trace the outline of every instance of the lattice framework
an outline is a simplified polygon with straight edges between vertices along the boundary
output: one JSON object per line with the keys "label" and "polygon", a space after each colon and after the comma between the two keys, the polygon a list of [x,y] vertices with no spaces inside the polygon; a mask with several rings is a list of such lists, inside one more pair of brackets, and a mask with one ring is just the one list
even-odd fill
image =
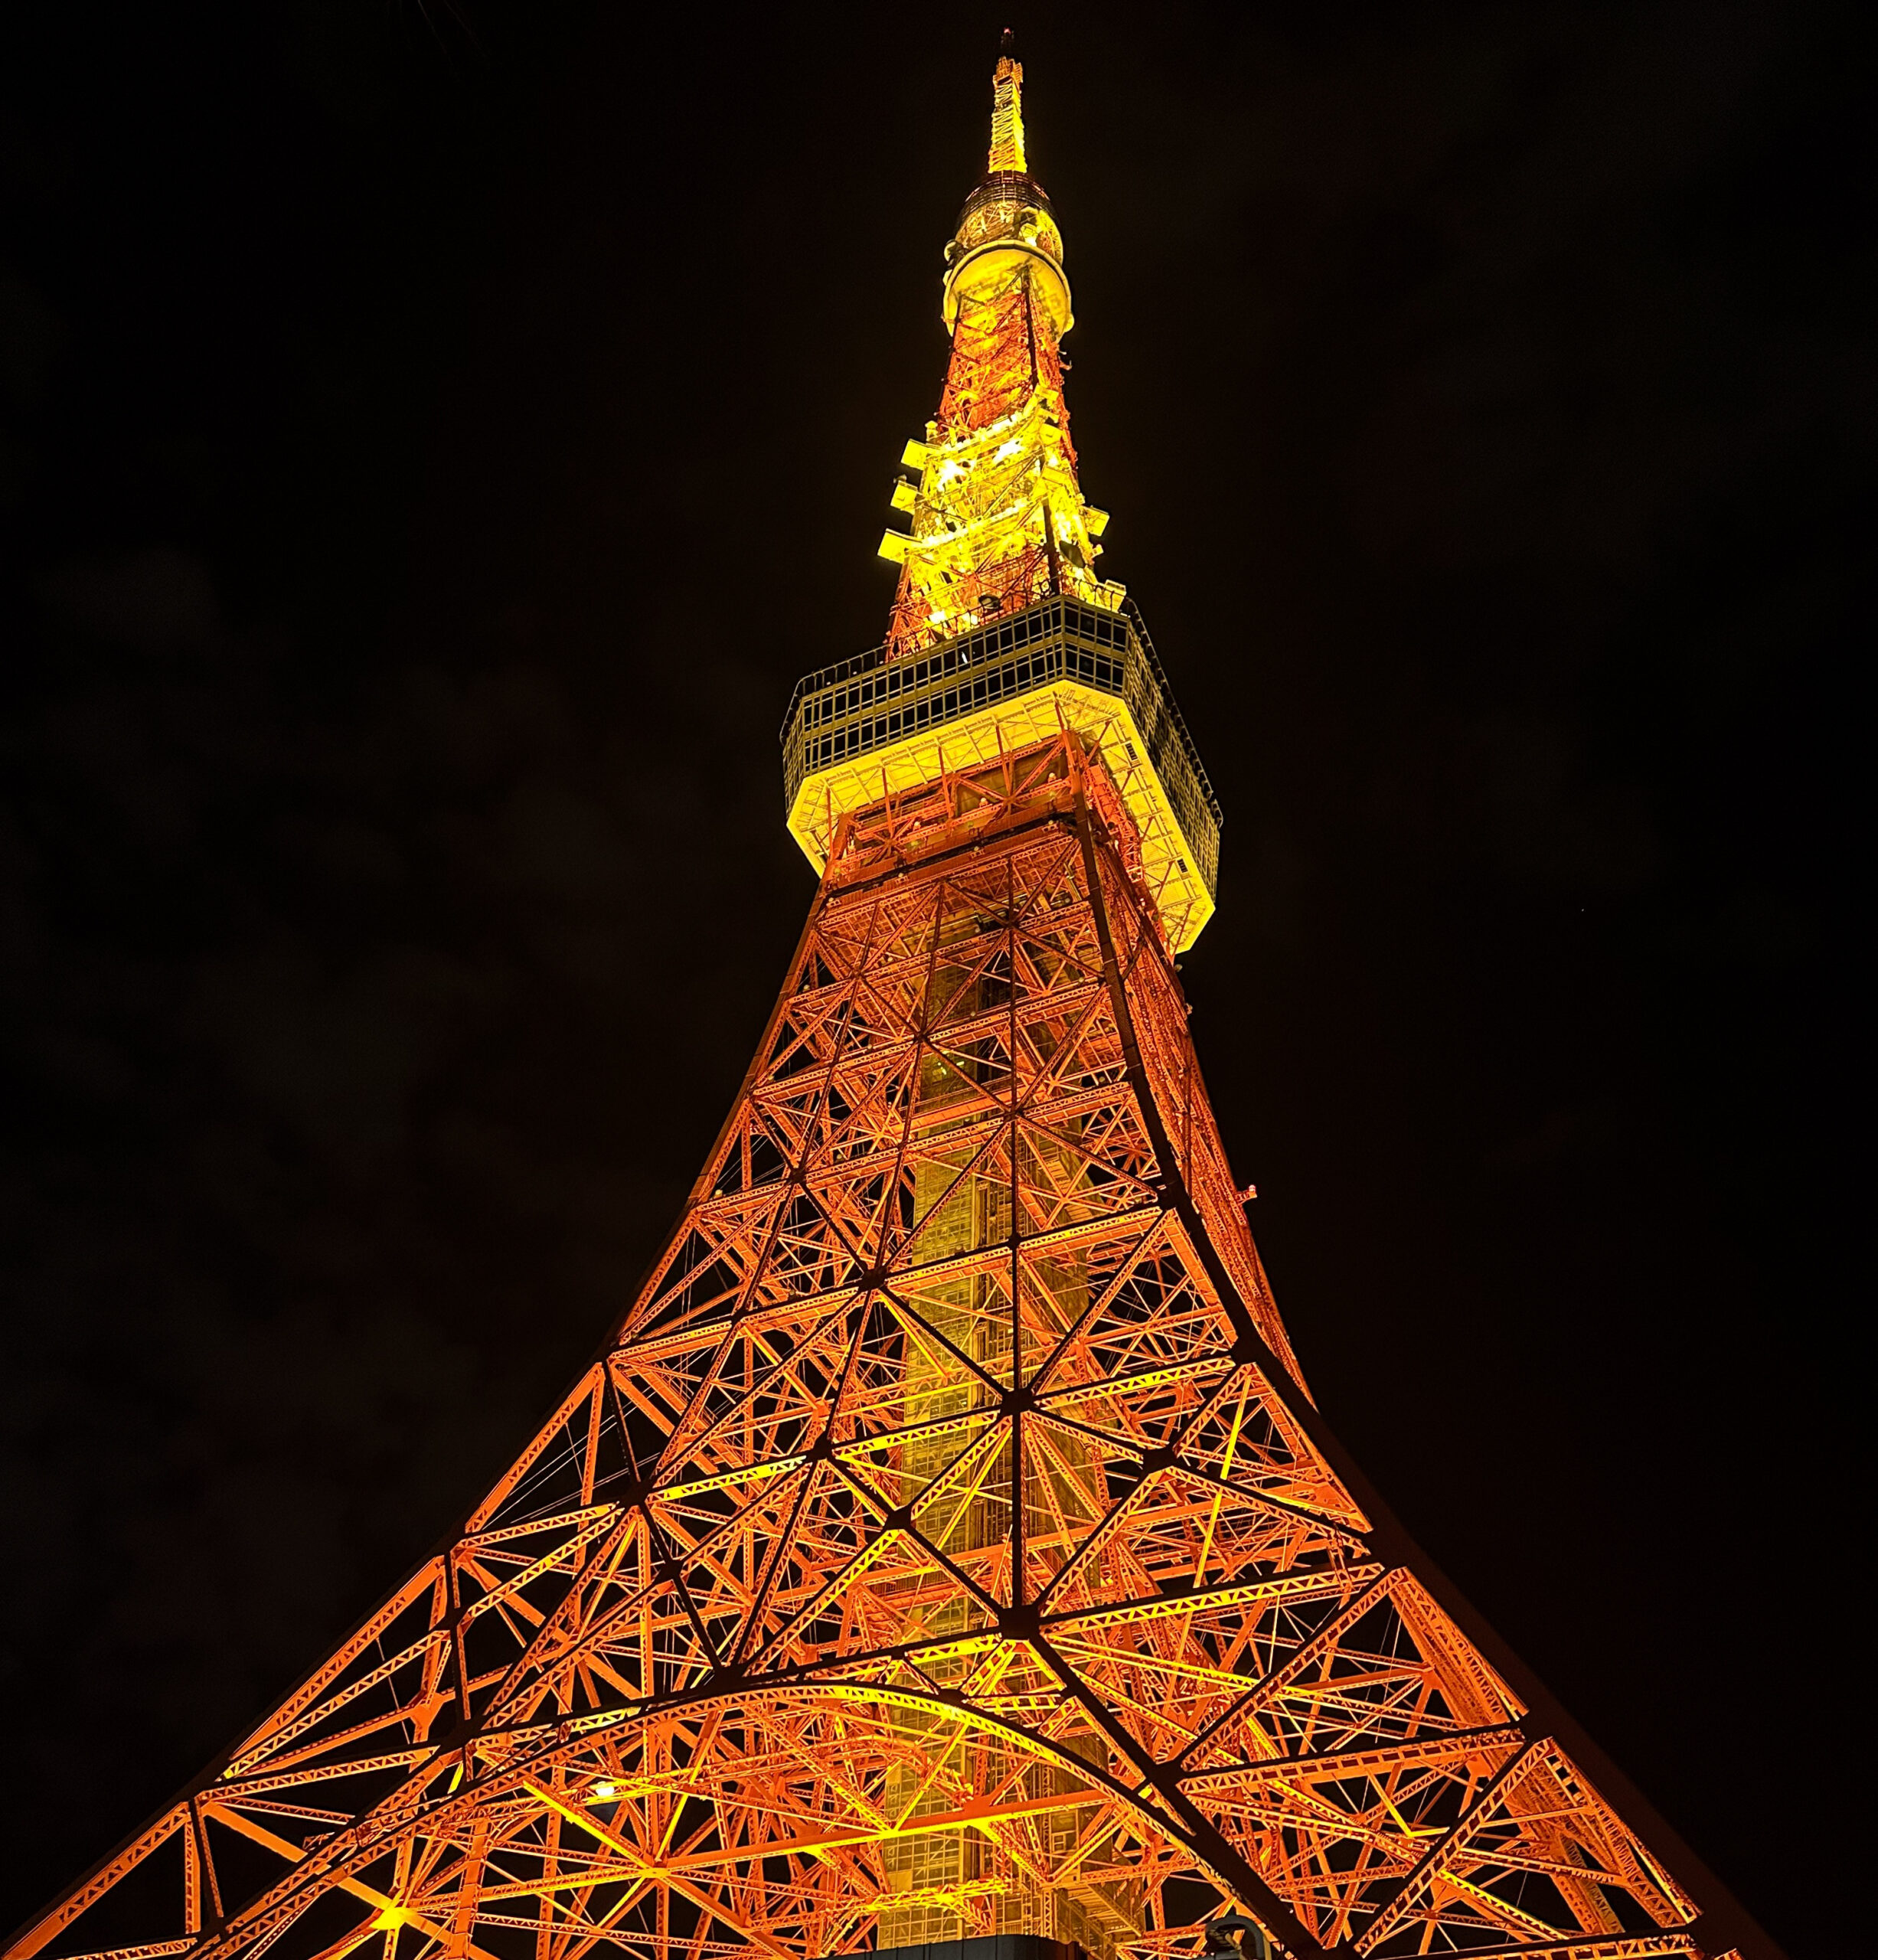
{"label": "lattice framework", "polygon": [[604,1949],[654,1960],[818,1955],[969,1932],[1028,1929],[1141,1958],[1194,1952],[1207,1900],[1237,1902],[1291,1952],[1697,1954],[1697,1906],[1377,1528],[1331,1462],[1257,1259],[1200,1078],[1179,987],[1151,903],[1129,874],[1121,800],[1073,733],[850,818],[756,1061],[670,1245],[606,1348],[460,1532],[253,1734],[12,1951],[71,1950],[90,1906],[142,1894],[149,1918],[117,1954],[453,1955],[567,1960]]}

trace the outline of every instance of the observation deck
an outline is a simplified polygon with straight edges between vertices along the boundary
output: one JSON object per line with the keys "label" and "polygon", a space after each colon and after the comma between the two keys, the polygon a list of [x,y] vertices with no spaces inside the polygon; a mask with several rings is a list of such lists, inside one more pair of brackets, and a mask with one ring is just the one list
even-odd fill
{"label": "observation deck", "polygon": [[1140,834],[1143,877],[1176,952],[1190,945],[1214,911],[1221,812],[1137,609],[1128,601],[1119,612],[1057,593],[913,656],[890,660],[883,646],[818,669],[797,684],[782,731],[789,828],[818,872],[824,868],[841,816],[955,769],[1073,729],[1099,754]]}

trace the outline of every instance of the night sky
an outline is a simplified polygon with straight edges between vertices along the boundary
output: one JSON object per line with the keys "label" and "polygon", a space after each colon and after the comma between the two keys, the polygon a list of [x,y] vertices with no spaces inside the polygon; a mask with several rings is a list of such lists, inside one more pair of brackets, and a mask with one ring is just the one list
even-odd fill
{"label": "night sky", "polygon": [[[901,449],[937,403],[939,251],[981,162],[1000,13],[975,7],[650,12],[546,0],[335,0],[181,8],[66,4],[19,9],[0,70],[0,999],[5,1820],[0,1922],[11,1925],[145,1815],[283,1689],[478,1494],[629,1300],[730,1103],[815,887],[782,824],[776,729],[797,675],[880,639],[893,574],[873,555]],[[1114,513],[1103,566],[1139,599],[1226,812],[1217,918],[1184,963],[1202,1060],[1282,1308],[1328,1419],[1428,1549],[1795,1959],[1831,1945],[1870,1847],[1840,1792],[1870,1689],[1850,1494],[1870,1419],[1847,1323],[1867,1298],[1859,956],[1875,505],[1870,47],[1861,23],[1800,4],[1579,5],[1018,10],[1034,165],[1063,220],[1079,314],[1069,389],[1086,494]]]}

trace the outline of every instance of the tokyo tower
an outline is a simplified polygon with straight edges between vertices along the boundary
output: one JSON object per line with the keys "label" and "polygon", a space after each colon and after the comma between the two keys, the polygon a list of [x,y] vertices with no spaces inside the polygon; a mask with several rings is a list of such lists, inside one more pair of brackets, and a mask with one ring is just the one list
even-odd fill
{"label": "tokyo tower", "polygon": [[1319,1416],[1273,1301],[1203,1086],[1175,963],[1213,910],[1220,814],[1138,610],[1097,569],[1107,518],[1082,496],[1058,350],[1073,318],[1061,231],[1027,164],[1019,67],[1007,44],[996,67],[990,158],[946,249],[942,307],[951,353],[936,416],[905,449],[882,553],[900,568],[885,643],[803,680],[783,733],[788,822],[821,881],[753,1063],[668,1243],[589,1368],[454,1534],[264,1719],[12,1942],[9,1955],[385,1960],[801,1960],[970,1941],[962,1960],[1181,1960],[1205,1953],[1740,1960],[1775,1949],[1452,1591],[1380,1505]]}

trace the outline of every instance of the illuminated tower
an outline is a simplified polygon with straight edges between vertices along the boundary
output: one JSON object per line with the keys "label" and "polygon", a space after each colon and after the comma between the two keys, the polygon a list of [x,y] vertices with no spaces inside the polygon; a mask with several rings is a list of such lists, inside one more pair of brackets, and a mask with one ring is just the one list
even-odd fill
{"label": "illuminated tower", "polygon": [[1137,613],[1095,568],[1105,518],[1082,500],[1057,351],[1072,318],[1060,232],[1028,168],[1015,60],[998,63],[991,162],[947,250],[942,304],[952,348],[938,416],[908,448],[884,552],[902,567],[887,643],[802,681],[784,731],[789,825],[823,879],[754,1063],[663,1255],[591,1366],[462,1528],[270,1715],[13,1943],[11,1954],[554,1960],[623,1952],[639,1960],[802,1960],[973,1935],[1027,1935],[1148,1960],[1237,1937],[1243,1951],[1631,1960],[1772,1950],[1423,1561],[1351,1467],[1315,1410],[1271,1297],[1202,1086],[1174,963],[1212,911],[1219,812]]}

